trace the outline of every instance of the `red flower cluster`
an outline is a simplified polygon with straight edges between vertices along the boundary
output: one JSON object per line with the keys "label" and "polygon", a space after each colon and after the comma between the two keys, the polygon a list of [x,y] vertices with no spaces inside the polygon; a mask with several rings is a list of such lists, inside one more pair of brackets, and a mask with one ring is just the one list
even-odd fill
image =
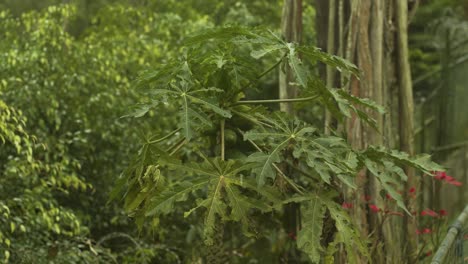
{"label": "red flower cluster", "polygon": [[447,216],[448,214],[446,210],[442,209],[440,211],[439,209],[439,214],[442,216]]}
{"label": "red flower cluster", "polygon": [[456,179],[448,175],[444,172],[438,171],[435,172],[434,173],[434,179],[439,180],[452,185],[457,186],[461,186],[462,184],[461,182],[454,180]]}
{"label": "red flower cluster", "polygon": [[353,204],[351,203],[349,203],[343,202],[342,207],[344,209],[348,209],[353,208]]}
{"label": "red flower cluster", "polygon": [[428,209],[425,210],[424,209],[421,213],[421,216],[425,216],[428,215],[426,216],[437,217],[438,215],[438,214],[432,210]]}
{"label": "red flower cluster", "polygon": [[374,204],[370,204],[369,207],[371,210],[372,211],[375,213],[379,212],[380,210],[380,208],[376,205]]}
{"label": "red flower cluster", "polygon": [[432,233],[432,230],[428,228],[425,228],[421,230],[416,230],[416,234],[418,235],[423,234],[428,234]]}
{"label": "red flower cluster", "polygon": [[408,192],[409,193],[409,197],[414,198],[412,199],[416,199],[416,189],[415,187],[411,187]]}

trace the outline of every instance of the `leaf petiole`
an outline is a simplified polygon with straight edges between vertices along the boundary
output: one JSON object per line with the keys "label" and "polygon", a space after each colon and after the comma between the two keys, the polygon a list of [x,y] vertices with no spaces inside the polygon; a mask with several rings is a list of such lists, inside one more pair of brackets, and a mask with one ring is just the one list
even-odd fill
{"label": "leaf petiole", "polygon": [[301,102],[314,100],[318,98],[319,96],[317,95],[312,96],[303,98],[281,99],[261,100],[251,100],[239,101],[234,104],[234,105],[251,104],[262,104],[275,103],[294,102]]}
{"label": "leaf petiole", "polygon": [[171,132],[165,136],[161,138],[151,141],[147,142],[149,144],[153,144],[161,142],[169,138],[181,130],[181,128],[179,128]]}

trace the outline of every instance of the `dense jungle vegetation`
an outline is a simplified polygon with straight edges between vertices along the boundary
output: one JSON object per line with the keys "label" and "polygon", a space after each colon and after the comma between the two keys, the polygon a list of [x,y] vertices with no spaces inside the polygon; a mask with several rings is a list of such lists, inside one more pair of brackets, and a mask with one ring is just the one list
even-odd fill
{"label": "dense jungle vegetation", "polygon": [[458,0],[157,0],[0,0],[0,263],[378,263],[429,263],[451,224],[467,203],[468,153],[468,88],[468,1]]}

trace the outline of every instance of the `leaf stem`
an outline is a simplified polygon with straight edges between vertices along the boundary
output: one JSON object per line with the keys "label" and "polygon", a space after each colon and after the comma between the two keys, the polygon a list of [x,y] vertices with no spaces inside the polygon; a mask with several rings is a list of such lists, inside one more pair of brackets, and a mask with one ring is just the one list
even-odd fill
{"label": "leaf stem", "polygon": [[283,60],[283,59],[287,57],[288,53],[286,52],[276,63],[262,73],[256,78],[259,79],[267,74],[277,67]]}
{"label": "leaf stem", "polygon": [[161,138],[151,141],[148,142],[148,144],[151,144],[158,143],[165,140],[166,139],[172,136],[181,130],[181,128],[179,128],[171,132],[165,136]]}
{"label": "leaf stem", "polygon": [[[261,78],[270,72],[278,66],[288,54],[289,53],[285,53],[276,63],[269,68],[263,72],[258,76],[257,76],[256,80],[260,79]],[[250,86],[253,82],[254,81],[250,81],[249,83],[242,88],[242,90],[244,90]]]}
{"label": "leaf stem", "polygon": [[239,101],[235,103],[234,104],[234,105],[251,104],[262,104],[275,103],[294,102],[301,102],[314,100],[318,98],[319,96],[317,95],[312,96],[303,98],[281,99],[263,100],[251,100]]}
{"label": "leaf stem", "polygon": [[187,142],[186,138],[184,138],[182,139],[169,149],[168,151],[171,151],[169,155],[171,156],[177,152],[181,147],[187,143]]}
{"label": "leaf stem", "polygon": [[222,119],[220,123],[220,128],[221,146],[221,160],[225,161],[225,119]]}
{"label": "leaf stem", "polygon": [[287,161],[286,163],[292,168],[305,176],[306,176],[317,182],[318,182],[316,178],[312,175],[308,173],[296,166],[291,162]]}

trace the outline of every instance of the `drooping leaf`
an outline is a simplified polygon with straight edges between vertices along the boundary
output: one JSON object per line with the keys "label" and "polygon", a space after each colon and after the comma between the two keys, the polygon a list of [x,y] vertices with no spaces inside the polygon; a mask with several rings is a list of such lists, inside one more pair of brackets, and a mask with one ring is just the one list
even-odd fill
{"label": "drooping leaf", "polygon": [[295,45],[291,43],[288,43],[289,52],[287,56],[289,65],[295,77],[295,80],[299,83],[302,88],[307,88],[308,78],[308,72],[304,65],[298,56]]}
{"label": "drooping leaf", "polygon": [[365,239],[361,237],[359,232],[352,222],[346,211],[343,210],[339,204],[330,199],[321,199],[330,213],[331,218],[335,221],[335,225],[337,229],[337,234],[339,241],[343,243],[344,245],[350,261],[357,261],[359,255],[369,257],[369,253],[365,241]]}
{"label": "drooping leaf", "polygon": [[[170,67],[161,71],[163,73],[153,73],[146,76],[141,76],[138,85],[150,86],[146,92],[154,98],[150,103],[141,104],[139,111],[132,115],[138,117],[142,116],[158,103],[167,104],[168,102],[173,105],[178,106],[179,111],[177,115],[180,119],[179,126],[182,130],[185,137],[189,141],[193,136],[194,128],[205,127],[211,126],[211,118],[210,113],[214,113],[229,119],[232,115],[228,110],[220,108],[214,95],[223,93],[223,90],[213,87],[203,87],[199,81],[194,78],[189,61],[184,61],[179,63],[172,63]],[[165,74],[165,78],[158,78],[159,74]]]}
{"label": "drooping leaf", "polygon": [[211,179],[210,175],[194,179],[189,182],[187,181],[181,182],[171,187],[166,189],[151,199],[150,203],[146,209],[145,215],[150,216],[168,214],[174,210],[174,204],[178,201],[185,200],[188,194],[194,191],[198,190],[207,186]]}
{"label": "drooping leaf", "polygon": [[298,49],[301,54],[306,58],[314,62],[319,61],[324,63],[343,72],[348,72],[353,74],[357,76],[360,74],[359,69],[355,65],[348,61],[340,57],[330,54],[321,51],[319,48],[311,46],[302,46],[298,48]]}
{"label": "drooping leaf", "polygon": [[[204,228],[205,242],[209,244],[213,242],[212,237],[216,231],[217,221],[224,221],[229,220],[246,222],[250,209],[255,209],[263,211],[271,210],[271,204],[278,200],[277,196],[267,188],[259,188],[250,182],[252,179],[243,179],[241,172],[249,170],[255,165],[251,163],[245,163],[235,160],[224,161],[217,158],[212,159],[204,157],[205,161],[201,163],[191,163],[183,164],[175,160],[169,159],[161,160],[162,164],[166,165],[172,169],[185,171],[190,174],[185,177],[186,180],[169,187],[160,193],[155,195],[151,203],[147,208],[147,216],[166,214],[174,210],[174,204],[178,201],[185,201],[188,195],[193,192],[199,190],[206,190],[206,197],[199,200],[196,206],[185,213],[185,217],[189,215],[194,211],[200,208],[205,208],[205,224]],[[241,189],[247,189],[257,194],[252,197],[246,197],[241,193]]]}
{"label": "drooping leaf", "polygon": [[294,149],[293,153],[294,157],[303,159],[308,167],[317,173],[325,183],[331,184],[332,175],[336,175],[340,180],[351,188],[355,188],[354,179],[357,172],[357,165],[351,167],[346,157],[355,155],[353,151],[343,140],[343,139],[332,136],[310,136],[306,138],[299,139],[299,144]]}
{"label": "drooping leaf", "polygon": [[186,95],[192,100],[192,102],[201,104],[210,110],[224,117],[229,118],[232,116],[230,112],[226,110],[224,110],[219,107],[214,103],[209,101],[202,98],[198,98],[193,96],[189,94]]}
{"label": "drooping leaf", "polygon": [[133,198],[128,193],[125,202],[125,207],[124,207],[127,212],[132,212],[136,209],[155,192],[162,190],[165,186],[164,178],[161,174],[160,170],[155,165],[151,165],[147,167],[147,168],[143,176],[139,181],[139,185],[137,189],[137,193]]}
{"label": "drooping leaf", "polygon": [[276,147],[271,153],[261,153],[257,152],[249,156],[247,160],[251,162],[259,164],[260,165],[252,170],[256,175],[258,185],[261,186],[265,185],[267,177],[273,179],[276,177],[276,172],[274,168],[274,164],[280,162],[280,157],[279,153],[286,145],[287,141],[286,141]]}
{"label": "drooping leaf", "polygon": [[306,253],[309,257],[312,263],[319,263],[322,250],[323,250],[320,242],[322,234],[323,220],[325,213],[325,207],[321,201],[319,197],[312,197],[305,205],[302,212],[303,215],[302,220],[303,218],[302,229],[298,233],[297,238],[297,242],[298,248]]}
{"label": "drooping leaf", "polygon": [[266,46],[258,50],[255,50],[251,51],[250,55],[254,58],[257,59],[259,59],[270,53],[278,51],[286,48],[284,44],[273,44],[275,45],[267,46]]}
{"label": "drooping leaf", "polygon": [[357,256],[359,255],[368,257],[368,250],[364,238],[361,237],[357,228],[352,222],[346,211],[337,203],[334,200],[337,194],[335,191],[323,191],[313,194],[294,196],[284,201],[284,203],[289,203],[294,202],[304,204],[304,214],[302,228],[298,234],[298,238],[297,242],[300,249],[307,253],[313,263],[320,263],[323,249],[320,243],[324,221],[324,217],[327,209],[338,231],[335,235],[335,241],[331,243],[335,246],[340,243],[344,244],[347,254],[350,260],[357,260]]}
{"label": "drooping leaf", "polygon": [[352,95],[343,90],[339,89],[335,91],[342,96],[342,97],[347,99],[350,102],[367,108],[378,112],[379,113],[384,115],[385,111],[384,107],[369,99],[365,98],[360,98]]}
{"label": "drooping leaf", "polygon": [[258,37],[252,31],[251,29],[243,27],[232,26],[230,27],[224,27],[207,29],[197,33],[190,37],[184,40],[184,45],[192,45],[215,39],[219,41],[228,40],[232,40],[233,38],[241,36],[253,38]]}
{"label": "drooping leaf", "polygon": [[411,157],[406,153],[394,150],[389,150],[383,147],[377,147],[371,146],[360,153],[359,158],[363,164],[380,182],[384,190],[388,193],[397,201],[397,205],[408,213],[409,213],[404,203],[402,195],[398,191],[398,187],[402,186],[403,182],[407,180],[407,177],[402,167],[408,166],[419,170],[431,176],[433,171],[445,170],[441,166],[431,161],[428,155],[420,155],[413,157]]}
{"label": "drooping leaf", "polygon": [[258,186],[263,186],[268,178],[274,179],[276,175],[274,164],[279,162],[281,158],[280,155],[282,151],[286,148],[291,141],[297,141],[306,138],[309,134],[313,133],[317,130],[312,127],[307,127],[296,119],[288,119],[284,114],[277,113],[274,118],[262,120],[269,126],[262,129],[249,131],[244,134],[244,139],[246,140],[262,142],[261,141],[267,142],[272,147],[267,150],[251,154],[247,160],[258,165],[252,170],[256,174]]}
{"label": "drooping leaf", "polygon": [[[390,166],[389,162],[386,163],[387,166],[382,166],[376,162],[372,161],[368,159],[364,159],[364,163],[367,169],[378,179],[382,186],[384,190],[390,194],[392,198],[396,200],[398,206],[403,209],[410,214],[408,210],[405,205],[402,195],[396,190],[396,186],[401,186],[402,184],[397,174],[392,174],[393,170]],[[392,170],[387,170],[390,168]]]}

